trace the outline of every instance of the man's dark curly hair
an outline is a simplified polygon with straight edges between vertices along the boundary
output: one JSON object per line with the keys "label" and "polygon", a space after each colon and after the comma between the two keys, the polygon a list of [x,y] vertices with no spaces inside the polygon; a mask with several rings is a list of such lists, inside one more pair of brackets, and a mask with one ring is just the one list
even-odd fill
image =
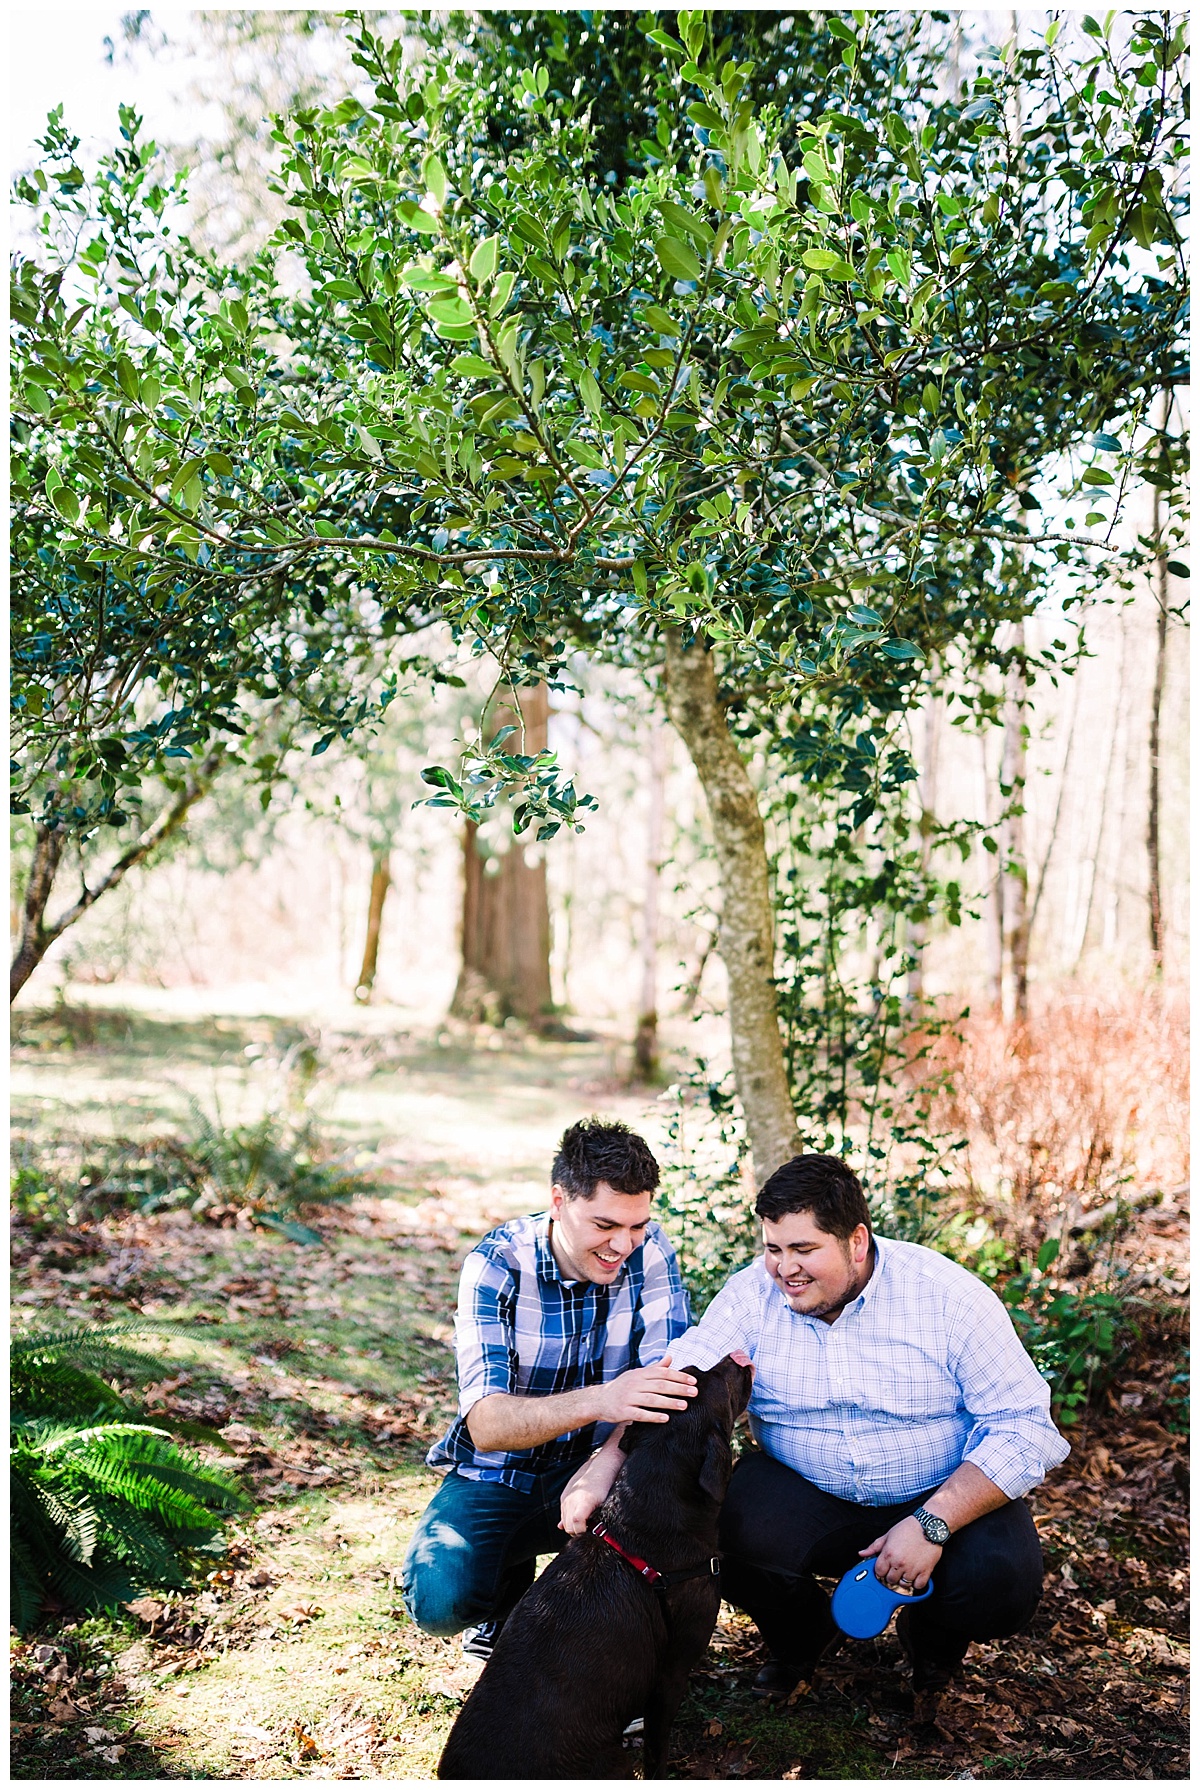
{"label": "man's dark curly hair", "polygon": [[618,1192],[638,1194],[654,1190],[659,1183],[659,1167],[646,1142],[625,1124],[592,1117],[572,1125],[563,1133],[552,1169],[552,1183],[561,1187],[569,1199],[594,1197],[597,1183],[603,1181]]}
{"label": "man's dark curly hair", "polygon": [[792,1158],[773,1173],[764,1184],[756,1199],[755,1210],[760,1217],[774,1223],[789,1213],[810,1212],[819,1231],[847,1240],[860,1224],[872,1230],[870,1215],[858,1178],[845,1162],[836,1156],[813,1153]]}

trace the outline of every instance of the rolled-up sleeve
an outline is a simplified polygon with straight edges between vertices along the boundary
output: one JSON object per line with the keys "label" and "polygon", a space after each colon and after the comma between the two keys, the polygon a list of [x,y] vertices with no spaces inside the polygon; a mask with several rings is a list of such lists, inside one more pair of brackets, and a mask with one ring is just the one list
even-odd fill
{"label": "rolled-up sleeve", "polygon": [[675,1252],[658,1227],[643,1243],[643,1282],[632,1329],[630,1356],[632,1365],[649,1365],[662,1359],[677,1337],[687,1330],[691,1320],[690,1307]]}
{"label": "rolled-up sleeve", "polygon": [[1065,1460],[1071,1449],[1050,1419],[1050,1389],[1021,1344],[1006,1309],[996,1295],[981,1285],[973,1298],[963,1302],[951,1318],[949,1364],[958,1381],[966,1411],[972,1423],[964,1444],[963,1459],[978,1468],[1009,1498],[1018,1498],[1042,1481],[1047,1472]]}
{"label": "rolled-up sleeve", "polygon": [[493,1393],[515,1393],[518,1388],[518,1363],[515,1334],[515,1285],[513,1275],[504,1263],[476,1248],[466,1257],[461,1274],[455,1325],[455,1347],[459,1389],[459,1414],[464,1418],[477,1402]]}

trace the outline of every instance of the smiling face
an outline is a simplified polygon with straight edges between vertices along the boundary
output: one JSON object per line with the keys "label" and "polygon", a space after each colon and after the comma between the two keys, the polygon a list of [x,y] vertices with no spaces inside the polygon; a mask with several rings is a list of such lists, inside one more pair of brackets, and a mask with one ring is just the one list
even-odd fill
{"label": "smiling face", "polygon": [[608,1286],[617,1280],[629,1256],[643,1243],[650,1216],[652,1192],[632,1194],[618,1191],[602,1180],[597,1182],[593,1197],[570,1199],[557,1184],[552,1188],[550,1209],[552,1219],[551,1248],[560,1269],[566,1277]]}
{"label": "smiling face", "polygon": [[873,1249],[867,1226],[859,1225],[847,1240],[819,1230],[810,1211],[785,1213],[776,1220],[763,1220],[765,1267],[794,1312],[832,1322],[840,1310],[863,1290],[873,1269]]}

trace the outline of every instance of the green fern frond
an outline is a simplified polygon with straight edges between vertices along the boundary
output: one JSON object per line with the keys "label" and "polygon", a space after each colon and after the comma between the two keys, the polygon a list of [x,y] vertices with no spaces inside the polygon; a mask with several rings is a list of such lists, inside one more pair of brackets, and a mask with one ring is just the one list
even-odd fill
{"label": "green fern frond", "polygon": [[10,1413],[19,1423],[26,1413],[37,1412],[39,1416],[54,1416],[77,1421],[95,1421],[105,1415],[130,1414],[125,1400],[97,1374],[55,1358],[27,1357],[13,1364],[10,1380]]}
{"label": "green fern frond", "polygon": [[[120,1498],[96,1490],[93,1495],[97,1510],[104,1523],[107,1550],[125,1569],[133,1572],[141,1582],[161,1586],[184,1587],[189,1579],[179,1555],[179,1537],[156,1522],[154,1513],[139,1511]],[[204,1538],[216,1532],[215,1522],[201,1534]]]}
{"label": "green fern frond", "polygon": [[10,1356],[13,1362],[23,1362],[30,1358],[49,1361],[68,1357],[74,1362],[103,1367],[116,1355],[128,1354],[135,1362],[156,1366],[161,1365],[156,1358],[139,1350],[125,1350],[120,1340],[127,1337],[172,1336],[194,1336],[195,1326],[185,1321],[153,1318],[143,1318],[136,1321],[102,1326],[84,1326],[58,1331],[23,1330],[15,1333],[10,1340]]}
{"label": "green fern frond", "polygon": [[33,1491],[41,1503],[50,1521],[62,1534],[62,1545],[71,1558],[83,1566],[89,1566],[94,1556],[101,1522],[95,1508],[81,1496],[60,1495],[60,1490],[40,1479],[33,1482]]}
{"label": "green fern frond", "polygon": [[57,1459],[70,1462],[76,1474],[82,1472],[104,1489],[127,1499],[135,1507],[155,1510],[164,1520],[182,1528],[213,1527],[213,1510],[230,1511],[243,1507],[246,1500],[229,1478],[178,1449],[165,1431],[134,1424],[113,1424],[80,1431],[56,1441],[47,1451]]}
{"label": "green fern frond", "polygon": [[[229,1477],[176,1445],[166,1427],[136,1421],[125,1402],[83,1364],[107,1366],[127,1350],[119,1338],[148,1332],[188,1334],[190,1325],[145,1322],[97,1329],[26,1333],[14,1341],[10,1477],[12,1617],[24,1631],[36,1618],[49,1585],[76,1608],[94,1611],[128,1599],[147,1585],[186,1585],[186,1552],[216,1536],[224,1519],[248,1501]],[[159,1366],[149,1356],[137,1355],[140,1365]]]}

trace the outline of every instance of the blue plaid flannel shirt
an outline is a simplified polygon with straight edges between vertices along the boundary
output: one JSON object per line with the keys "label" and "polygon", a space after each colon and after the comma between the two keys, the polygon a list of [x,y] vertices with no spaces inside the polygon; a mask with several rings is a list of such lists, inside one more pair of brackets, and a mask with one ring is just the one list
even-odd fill
{"label": "blue plaid flannel shirt", "polygon": [[612,1427],[597,1423],[526,1450],[486,1453],[474,1447],[465,1419],[477,1401],[494,1393],[547,1396],[609,1381],[630,1368],[657,1362],[690,1323],[690,1312],[673,1247],[654,1221],[615,1282],[607,1286],[563,1278],[550,1246],[549,1213],[510,1221],[490,1232],[465,1259],[454,1330],[460,1395],[458,1420],[426,1456],[431,1467],[453,1467],[467,1479],[498,1481],[525,1492],[534,1491],[541,1473],[582,1462]]}

